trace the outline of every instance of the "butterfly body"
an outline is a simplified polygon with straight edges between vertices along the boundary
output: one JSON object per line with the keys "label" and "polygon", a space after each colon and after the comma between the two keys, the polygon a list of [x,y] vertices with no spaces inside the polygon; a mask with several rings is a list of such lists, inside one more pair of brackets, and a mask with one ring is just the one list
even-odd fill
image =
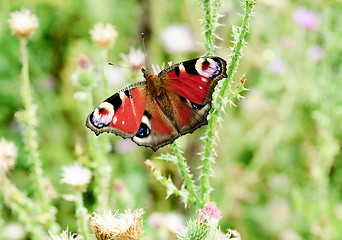
{"label": "butterfly body", "polygon": [[125,138],[130,138],[139,145],[150,147],[155,151],[161,147],[172,142],[181,135],[192,132],[200,126],[207,124],[207,116],[211,107],[212,94],[218,81],[226,76],[226,62],[222,58],[216,57],[204,57],[176,64],[160,72],[158,76],[153,74],[149,71],[142,69],[146,81],[140,82],[132,85],[116,93],[103,102],[89,114],[86,123],[87,127],[94,131],[97,135],[103,132],[110,132]]}

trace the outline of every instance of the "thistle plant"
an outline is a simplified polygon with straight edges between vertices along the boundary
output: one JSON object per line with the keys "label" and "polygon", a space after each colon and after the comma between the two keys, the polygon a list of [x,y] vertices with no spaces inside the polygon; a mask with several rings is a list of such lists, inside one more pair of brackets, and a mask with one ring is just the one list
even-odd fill
{"label": "thistle plant", "polygon": [[38,146],[38,135],[36,129],[38,122],[36,116],[37,110],[37,106],[34,102],[33,95],[33,91],[31,87],[29,75],[29,66],[27,44],[28,38],[34,35],[35,32],[39,25],[38,18],[27,9],[24,9],[20,11],[16,11],[12,13],[8,22],[13,34],[19,38],[20,46],[22,68],[21,77],[21,96],[23,100],[24,109],[16,115],[22,124],[23,134],[23,140],[27,151],[28,161],[31,167],[33,182],[36,190],[35,193],[36,200],[40,203],[41,212],[35,215],[40,218],[41,222],[46,229],[51,229],[51,231],[57,231],[59,228],[55,221],[55,208],[52,206],[45,190],[43,172],[39,155]]}
{"label": "thistle plant", "polygon": [[[104,208],[108,208],[109,185],[111,170],[106,154],[107,154],[109,146],[109,138],[106,134],[100,139],[93,134],[89,133],[90,142],[92,151],[93,160],[94,160],[95,194],[98,199],[97,200],[98,209]],[[111,24],[98,23],[94,27],[90,32],[92,40],[97,46],[101,48],[99,66],[101,77],[100,75],[102,90],[102,99],[108,97],[108,82],[105,75],[105,67],[107,63],[108,51],[113,45],[117,36],[117,32]],[[93,108],[91,88],[88,92],[88,96],[91,100],[89,102],[89,108]]]}
{"label": "thistle plant", "polygon": [[76,207],[76,215],[77,219],[78,231],[81,232],[85,239],[89,239],[88,217],[88,213],[86,208],[84,207],[82,194],[86,189],[91,179],[92,174],[90,170],[84,167],[77,163],[76,162],[73,166],[63,167],[62,172],[62,176],[61,183],[67,184],[71,189],[73,197],[70,199],[73,199],[75,203]]}

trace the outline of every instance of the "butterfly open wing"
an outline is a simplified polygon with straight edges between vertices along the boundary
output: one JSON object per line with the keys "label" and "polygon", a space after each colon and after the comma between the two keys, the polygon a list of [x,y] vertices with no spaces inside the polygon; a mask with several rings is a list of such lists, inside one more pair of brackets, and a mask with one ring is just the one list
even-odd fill
{"label": "butterfly open wing", "polygon": [[126,138],[130,138],[139,145],[150,147],[155,151],[159,148],[172,142],[180,136],[193,131],[203,125],[207,124],[207,116],[211,107],[212,94],[217,83],[221,79],[226,77],[226,62],[222,58],[216,57],[203,57],[176,64],[160,72],[157,77],[147,71],[143,71],[146,81],[132,85],[120,91],[104,101],[90,113],[85,124],[98,135],[103,132],[111,132]]}
{"label": "butterfly open wing", "polygon": [[146,105],[146,97],[144,93],[144,81],[133,85],[118,92],[113,95],[104,101],[90,113],[86,121],[86,126],[92,130],[98,135],[103,132],[109,132],[114,133],[121,136],[125,138],[130,138],[134,136],[139,129]]}
{"label": "butterfly open wing", "polygon": [[180,134],[183,135],[187,133],[192,132],[199,127],[207,124],[207,116],[211,107],[212,95],[215,87],[220,79],[227,77],[226,72],[226,61],[218,57],[205,57],[191,60],[174,65],[169,68],[164,70],[159,74],[160,78],[165,78],[167,82],[166,86],[169,92],[173,92],[179,96],[179,100],[174,101],[176,110],[175,115],[176,120]]}

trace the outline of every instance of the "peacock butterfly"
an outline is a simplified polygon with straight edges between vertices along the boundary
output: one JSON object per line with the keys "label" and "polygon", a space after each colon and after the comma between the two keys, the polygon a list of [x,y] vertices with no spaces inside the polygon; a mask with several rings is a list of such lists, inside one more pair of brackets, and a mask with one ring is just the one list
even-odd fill
{"label": "peacock butterfly", "polygon": [[143,75],[146,81],[138,82],[123,89],[105,100],[90,113],[86,121],[86,126],[98,135],[103,132],[110,132],[125,138],[131,138],[136,144],[152,148],[155,151],[161,147],[171,143],[177,138],[184,134],[191,133],[201,126],[207,124],[207,116],[211,107],[211,103],[213,91],[219,80],[227,77],[226,72],[226,61],[219,57],[202,57],[173,65],[156,75],[142,68]]}

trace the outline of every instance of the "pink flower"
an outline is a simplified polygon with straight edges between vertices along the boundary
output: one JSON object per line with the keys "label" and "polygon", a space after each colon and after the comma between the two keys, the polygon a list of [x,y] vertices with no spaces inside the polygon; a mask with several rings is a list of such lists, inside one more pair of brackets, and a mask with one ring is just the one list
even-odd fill
{"label": "pink flower", "polygon": [[293,18],[296,23],[301,26],[309,30],[316,31],[321,21],[321,18],[319,14],[313,11],[307,9],[303,7],[298,7],[300,8],[295,9],[293,13]]}
{"label": "pink flower", "polygon": [[136,50],[132,48],[130,48],[129,53],[128,55],[122,53],[120,56],[126,63],[130,68],[136,71],[140,70],[145,64],[145,57],[144,53],[140,50]]}
{"label": "pink flower", "polygon": [[201,222],[205,222],[212,219],[216,219],[218,221],[222,218],[222,214],[220,210],[217,207],[215,202],[210,202],[206,204],[205,204],[203,208],[200,211],[197,219]]}
{"label": "pink flower", "polygon": [[81,69],[85,70],[89,69],[91,65],[91,61],[90,58],[83,54],[79,57],[78,61],[78,65]]}

